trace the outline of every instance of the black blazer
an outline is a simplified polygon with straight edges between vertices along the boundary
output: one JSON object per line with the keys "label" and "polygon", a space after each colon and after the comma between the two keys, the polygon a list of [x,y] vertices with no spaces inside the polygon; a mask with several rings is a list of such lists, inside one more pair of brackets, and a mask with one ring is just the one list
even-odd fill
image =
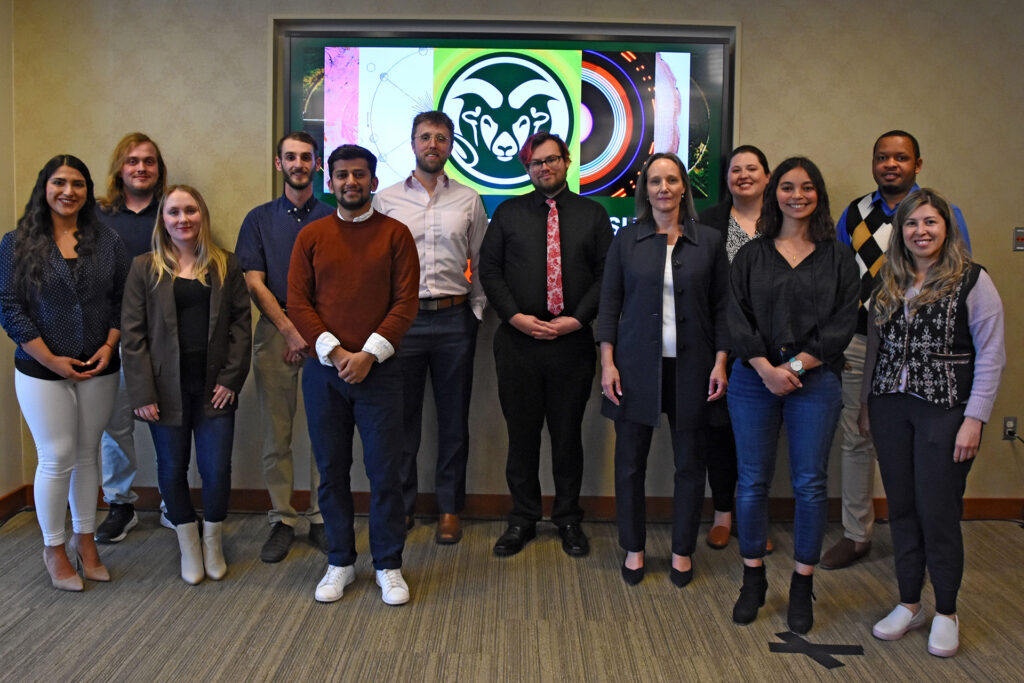
{"label": "black blazer", "polygon": [[[597,324],[597,341],[613,343],[623,391],[618,407],[605,397],[602,406],[602,415],[656,427],[661,411],[662,306],[665,262],[666,236],[657,234],[653,222],[638,222],[619,230],[607,254]],[[677,429],[693,429],[705,423],[708,383],[716,352],[728,350],[726,315],[728,288],[728,264],[723,240],[714,229],[689,220],[672,251],[672,266],[675,301],[677,356],[675,385]]]}
{"label": "black blazer", "polygon": [[699,222],[714,228],[720,232],[724,244],[728,235],[729,220],[732,206],[732,198],[727,196],[725,200],[701,212],[698,217]]}
{"label": "black blazer", "polygon": [[[155,424],[167,426],[181,426],[182,414],[177,318],[172,279],[166,275],[157,283],[150,265],[151,255],[145,254],[134,258],[127,279],[122,307],[122,325],[121,348],[125,379],[133,409],[155,403],[159,406],[160,418]],[[229,254],[226,276],[223,282],[213,273],[208,274],[211,291],[206,383],[206,392],[210,400],[205,407],[205,415],[214,417],[232,412],[237,409],[237,400],[220,409],[213,408],[212,397],[215,385],[220,384],[238,394],[248,374],[251,354],[251,306],[243,274],[233,254]]]}

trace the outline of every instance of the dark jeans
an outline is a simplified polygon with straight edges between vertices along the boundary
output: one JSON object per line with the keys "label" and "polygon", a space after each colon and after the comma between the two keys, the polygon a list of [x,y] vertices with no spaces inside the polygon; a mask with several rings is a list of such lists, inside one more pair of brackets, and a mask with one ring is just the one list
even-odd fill
{"label": "dark jeans", "polygon": [[[689,557],[695,551],[704,491],[704,430],[675,430],[675,359],[665,359],[662,374],[662,411],[668,414],[675,466],[673,508],[672,553]],[[647,461],[654,427],[625,420],[616,420],[615,425],[616,434],[615,453],[615,483],[616,509],[620,547],[629,552],[644,551],[646,538],[645,510],[645,485]]]}
{"label": "dark jeans", "polygon": [[231,484],[231,461],[235,414],[231,413],[212,418],[206,416],[204,408],[213,399],[201,388],[186,389],[182,387],[182,426],[149,425],[156,453],[159,490],[167,508],[166,516],[175,525],[194,522],[197,518],[191,502],[189,484],[187,479],[192,443],[194,437],[198,471],[201,477],[204,518],[210,522],[222,522],[226,517]]}
{"label": "dark jeans", "polygon": [[840,379],[824,365],[809,371],[801,377],[802,387],[783,397],[775,396],[765,386],[756,371],[736,361],[728,390],[729,409],[736,441],[738,464],[737,519],[741,557],[754,560],[764,556],[767,533],[767,498],[776,462],[778,437],[781,425],[785,422],[788,441],[791,482],[796,504],[794,526],[794,559],[802,564],[815,565],[819,560],[827,519],[827,465],[829,452],[842,405]]}
{"label": "dark jeans", "polygon": [[328,561],[331,566],[353,565],[357,557],[353,524],[354,510],[351,487],[354,430],[358,427],[363,449],[364,465],[370,484],[369,540],[374,569],[401,568],[405,531],[400,476],[402,401],[402,377],[395,359],[374,364],[361,384],[349,384],[340,379],[335,369],[321,364],[317,358],[311,357],[305,363],[302,376],[302,386],[310,440],[321,478],[318,494],[328,540]]}
{"label": "dark jeans", "polygon": [[479,323],[467,302],[457,306],[436,311],[420,311],[411,328],[402,341],[397,357],[404,381],[404,443],[401,468],[405,514],[414,514],[417,491],[417,458],[421,440],[423,403],[428,370],[430,375],[438,423],[437,460],[435,474],[435,493],[441,513],[460,514],[464,507],[469,438],[468,421],[476,340]]}
{"label": "dark jeans", "polygon": [[956,612],[957,597],[963,575],[964,553],[960,522],[963,511],[963,498],[967,477],[974,459],[959,463],[953,461],[956,435],[964,419],[964,405],[946,409],[908,394],[888,394],[869,398],[869,413],[873,438],[888,502],[888,511],[901,602],[912,604],[920,601],[926,567],[933,586],[937,612],[948,615]]}
{"label": "dark jeans", "polygon": [[494,352],[500,402],[507,427],[509,440],[506,477],[514,506],[508,517],[509,524],[531,526],[542,518],[541,488],[539,478],[541,431],[546,420],[550,439],[555,498],[551,521],[559,526],[582,521],[579,495],[582,482],[583,456],[581,425],[587,401],[591,394],[596,361],[596,352],[590,327],[586,327],[574,333],[548,341],[534,340],[504,322],[495,333]]}

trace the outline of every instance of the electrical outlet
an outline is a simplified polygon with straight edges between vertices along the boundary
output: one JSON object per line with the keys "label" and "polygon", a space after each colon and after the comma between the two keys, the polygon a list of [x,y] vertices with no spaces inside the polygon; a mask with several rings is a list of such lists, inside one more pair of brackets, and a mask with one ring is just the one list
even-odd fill
{"label": "electrical outlet", "polygon": [[1017,417],[1003,417],[1003,440],[1007,440],[1014,441],[1017,437],[1018,422]]}

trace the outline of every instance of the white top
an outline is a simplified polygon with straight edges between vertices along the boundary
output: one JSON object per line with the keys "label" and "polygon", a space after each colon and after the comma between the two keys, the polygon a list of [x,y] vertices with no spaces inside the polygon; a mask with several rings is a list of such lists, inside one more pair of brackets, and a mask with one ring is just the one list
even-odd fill
{"label": "white top", "polygon": [[378,211],[407,225],[413,235],[420,261],[419,299],[427,299],[467,295],[476,318],[481,319],[486,300],[479,277],[474,275],[471,282],[466,278],[467,261],[475,272],[488,220],[481,198],[476,191],[442,174],[438,178],[433,194],[429,194],[417,178],[411,174],[405,180],[382,190],[373,197],[373,205]]}
{"label": "white top", "polygon": [[662,307],[662,357],[676,358],[676,322],[673,274],[671,261],[673,249],[673,245],[667,245],[666,252],[663,284]]}

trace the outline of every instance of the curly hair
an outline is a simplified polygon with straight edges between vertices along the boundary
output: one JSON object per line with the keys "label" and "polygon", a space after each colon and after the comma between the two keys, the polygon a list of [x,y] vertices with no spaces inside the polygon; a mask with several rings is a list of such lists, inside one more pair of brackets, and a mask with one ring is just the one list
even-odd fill
{"label": "curly hair", "polygon": [[908,195],[899,205],[886,254],[886,260],[880,271],[874,302],[874,318],[877,325],[886,322],[905,304],[907,290],[914,282],[917,272],[913,257],[906,245],[903,235],[903,225],[910,215],[922,206],[933,206],[945,223],[945,236],[937,262],[928,269],[919,294],[909,301],[911,313],[926,305],[942,299],[954,292],[972,261],[950,205],[944,197],[932,189],[922,188]]}
{"label": "curly hair", "polygon": [[90,258],[94,252],[97,234],[101,226],[95,211],[96,203],[93,180],[87,167],[79,158],[68,154],[61,154],[50,159],[39,172],[22,217],[17,221],[16,232],[14,278],[22,296],[30,297],[40,292],[48,277],[48,264],[54,245],[54,225],[49,204],[46,198],[46,185],[50,178],[59,168],[66,166],[81,173],[86,182],[86,200],[76,216],[76,229],[74,235],[77,241],[75,248],[79,258]]}
{"label": "curly hair", "polygon": [[811,216],[808,231],[808,238],[813,241],[822,241],[836,238],[834,223],[831,217],[828,195],[823,177],[817,166],[809,158],[796,156],[788,158],[779,164],[772,174],[765,190],[761,214],[757,222],[757,232],[763,236],[771,239],[779,235],[782,225],[782,214],[777,195],[778,187],[783,177],[795,168],[801,168],[806,171],[816,191],[817,197],[817,205]]}

